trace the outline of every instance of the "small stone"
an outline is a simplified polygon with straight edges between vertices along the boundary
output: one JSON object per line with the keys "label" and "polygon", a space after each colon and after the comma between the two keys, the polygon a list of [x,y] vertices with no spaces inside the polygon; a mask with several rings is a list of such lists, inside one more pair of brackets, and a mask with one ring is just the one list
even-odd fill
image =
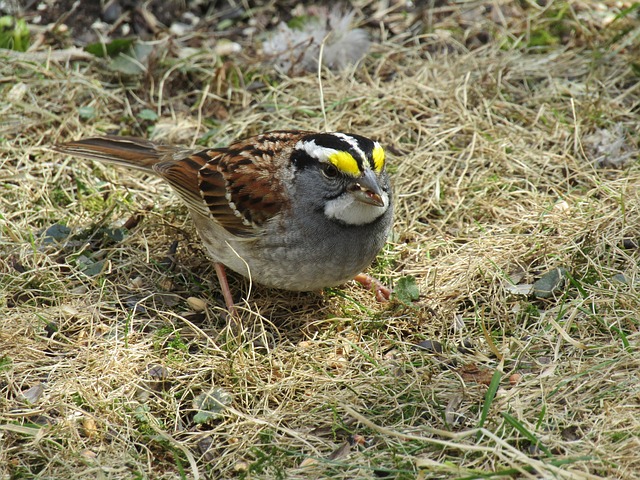
{"label": "small stone", "polygon": [[172,280],[168,278],[163,278],[158,282],[158,286],[161,290],[166,291],[172,291],[174,288],[174,284]]}
{"label": "small stone", "polygon": [[74,307],[70,305],[62,305],[60,311],[64,314],[65,318],[73,318],[78,316],[79,315],[79,311]]}
{"label": "small stone", "polygon": [[176,294],[166,293],[158,293],[154,295],[154,299],[157,303],[166,307],[173,307],[177,305],[182,301],[182,297]]}
{"label": "small stone", "polygon": [[8,104],[17,103],[21,102],[28,91],[28,87],[24,82],[20,82],[13,85],[6,94],[5,98]]}
{"label": "small stone", "polygon": [[331,359],[331,360],[327,362],[327,366],[336,370],[344,370],[348,365],[348,360],[344,357],[340,356],[336,356]]}
{"label": "small stone", "polygon": [[457,359],[453,358],[445,361],[439,362],[438,366],[443,370],[452,370],[457,368],[458,367],[458,363]]}
{"label": "small stone", "polygon": [[87,449],[81,452],[81,457],[85,459],[86,460],[95,460],[97,457],[97,453],[94,452],[94,451]]}
{"label": "small stone", "polygon": [[198,25],[200,21],[200,17],[191,12],[184,12],[182,16],[182,20],[191,25],[194,26]]}
{"label": "small stone", "polygon": [[165,380],[168,378],[169,374],[168,370],[164,366],[156,364],[150,364],[148,367],[148,375],[152,378],[158,380]]}
{"label": "small stone", "polygon": [[109,23],[113,23],[118,20],[122,13],[122,8],[117,0],[110,0],[104,5],[103,10],[103,19]]}
{"label": "small stone", "polygon": [[519,296],[529,296],[534,290],[534,284],[519,284],[515,285],[510,283],[506,283],[504,287],[507,292],[512,295]]}
{"label": "small stone", "polygon": [[434,340],[425,340],[416,345],[417,349],[426,351],[430,353],[443,353],[443,348],[442,344],[438,341]]}
{"label": "small stone", "polygon": [[518,373],[513,373],[515,374],[510,375],[509,380],[510,385],[514,386],[518,384],[522,378],[522,375]]}
{"label": "small stone", "polygon": [[149,378],[148,383],[149,388],[156,391],[165,391],[169,389],[171,385],[169,378],[170,374],[167,368],[161,365],[157,364],[150,364],[147,370],[147,374]]}
{"label": "small stone", "polygon": [[392,349],[384,354],[383,358],[386,360],[392,361],[396,359],[397,358],[397,354],[398,352],[394,349]]}
{"label": "small stone", "polygon": [[124,300],[124,305],[128,308],[134,312],[138,314],[146,314],[146,308],[139,302],[143,299],[134,295],[134,297],[130,297]]}
{"label": "small stone", "polygon": [[225,56],[240,52],[242,49],[241,45],[235,42],[227,41],[219,41],[214,48],[214,52],[219,56]]}
{"label": "small stone", "polygon": [[457,348],[460,353],[462,354],[469,355],[474,353],[474,351],[475,347],[473,343],[469,338],[465,338],[462,342]]}
{"label": "small stone", "polygon": [[82,423],[83,431],[86,437],[90,438],[94,438],[98,432],[96,423],[94,419],[90,417],[87,417],[83,419]]}
{"label": "small stone", "polygon": [[538,444],[530,444],[527,448],[528,453],[533,456],[538,456],[543,455],[543,451],[539,448]]}
{"label": "small stone", "polygon": [[349,441],[345,441],[345,442],[341,444],[338,448],[331,452],[327,457],[328,460],[337,460],[346,457],[350,453],[351,449],[351,445]]}
{"label": "small stone", "polygon": [[191,25],[180,22],[173,22],[170,27],[170,32],[177,36],[182,36],[193,29],[193,26]]}
{"label": "small stone", "polygon": [[248,471],[249,467],[248,463],[245,461],[240,461],[235,464],[233,468],[235,473],[243,473],[247,471]]}
{"label": "small stone", "polygon": [[87,286],[83,285],[81,285],[79,286],[74,288],[69,292],[76,295],[80,295],[85,294],[88,290]]}
{"label": "small stone", "polygon": [[40,383],[22,392],[23,399],[28,403],[32,405],[38,402],[44,392],[44,383]]}
{"label": "small stone", "polygon": [[187,297],[187,302],[190,307],[193,311],[197,313],[202,312],[206,310],[207,305],[206,301],[200,298],[194,297],[189,297],[188,299]]}
{"label": "small stone", "polygon": [[310,457],[306,457],[300,464],[300,468],[305,468],[316,465],[318,464],[318,460]]}
{"label": "small stone", "polygon": [[628,285],[630,284],[629,278],[623,274],[622,273],[618,273],[612,277],[612,280],[617,283]]}
{"label": "small stone", "polygon": [[538,280],[533,285],[533,293],[536,298],[548,298],[552,297],[561,290],[564,286],[568,277],[568,273],[567,269],[561,267],[552,270],[546,273]]}
{"label": "small stone", "polygon": [[463,400],[463,396],[460,394],[454,394],[450,399],[445,409],[445,419],[448,425],[458,425],[463,423],[466,417],[460,410]]}
{"label": "small stone", "polygon": [[41,415],[35,414],[37,415],[29,415],[29,421],[37,425],[46,426],[54,425],[57,421],[58,420],[54,420],[52,417],[45,415]]}
{"label": "small stone", "polygon": [[566,441],[576,441],[580,440],[583,436],[582,432],[578,426],[571,426],[566,428],[561,431],[561,437]]}
{"label": "small stone", "polygon": [[202,457],[205,461],[209,462],[213,461],[216,457],[216,450],[211,448],[213,444],[213,440],[211,436],[207,436],[200,439],[197,443],[198,449],[202,455]]}

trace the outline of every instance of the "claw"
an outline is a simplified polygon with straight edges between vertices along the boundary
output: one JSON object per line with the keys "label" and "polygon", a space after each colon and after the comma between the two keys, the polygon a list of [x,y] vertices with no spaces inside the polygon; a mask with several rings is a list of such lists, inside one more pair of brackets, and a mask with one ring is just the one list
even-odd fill
{"label": "claw", "polygon": [[373,277],[367,274],[361,273],[356,276],[354,280],[362,285],[365,289],[369,290],[373,290],[375,294],[376,300],[380,302],[385,302],[389,301],[392,291],[391,289]]}

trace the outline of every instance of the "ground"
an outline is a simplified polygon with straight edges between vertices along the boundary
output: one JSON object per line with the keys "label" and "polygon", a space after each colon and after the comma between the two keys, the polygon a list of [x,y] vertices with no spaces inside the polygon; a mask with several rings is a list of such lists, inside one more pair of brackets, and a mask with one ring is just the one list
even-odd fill
{"label": "ground", "polygon": [[[294,28],[323,13],[321,7],[251,2],[164,2],[120,2],[1,3],[2,14],[24,20],[29,32],[27,52],[16,39],[0,55],[0,478],[395,478],[640,478],[640,333],[640,201],[638,43],[640,8],[632,3],[559,0],[548,2],[355,2],[353,23],[367,33],[372,44],[357,64],[326,63],[319,73],[296,57],[277,62],[262,43],[284,21]],[[220,146],[247,135],[281,128],[351,131],[377,139],[386,148],[396,210],[392,236],[368,272],[395,289],[390,303],[382,303],[354,284],[303,294],[264,289],[236,276],[230,279],[242,318],[242,332],[229,332],[216,276],[179,200],[159,179],[61,155],[49,148],[56,143],[104,133],[141,136],[175,144]]]}

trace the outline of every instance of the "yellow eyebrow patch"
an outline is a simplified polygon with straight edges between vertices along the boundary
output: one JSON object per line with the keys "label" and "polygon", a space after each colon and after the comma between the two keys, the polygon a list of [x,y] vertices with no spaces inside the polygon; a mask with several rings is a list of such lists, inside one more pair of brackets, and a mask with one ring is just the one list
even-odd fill
{"label": "yellow eyebrow patch", "polygon": [[372,156],[374,164],[374,168],[376,172],[381,172],[384,166],[385,160],[385,154],[384,150],[377,142],[372,152]]}
{"label": "yellow eyebrow patch", "polygon": [[355,159],[350,153],[342,151],[337,151],[331,154],[328,158],[329,162],[333,164],[340,171],[353,176],[357,176],[361,174],[361,172]]}

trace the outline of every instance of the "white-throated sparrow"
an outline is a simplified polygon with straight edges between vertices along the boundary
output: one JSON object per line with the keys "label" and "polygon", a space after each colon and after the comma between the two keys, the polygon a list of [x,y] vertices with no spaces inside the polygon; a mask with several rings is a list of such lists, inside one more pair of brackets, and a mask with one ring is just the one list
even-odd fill
{"label": "white-throated sparrow", "polygon": [[[233,301],[226,278],[224,266],[266,286],[295,291],[310,291],[338,285],[355,278],[365,285],[369,279],[358,274],[368,267],[384,244],[392,224],[392,199],[389,178],[385,170],[385,153],[379,143],[359,135],[340,133],[317,133],[305,131],[274,131],[235,142],[227,147],[196,150],[156,144],[140,138],[110,136],[90,138],[55,146],[56,151],[86,158],[109,162],[156,173],[169,183],[186,204],[209,255],[213,258],[227,307],[233,313]],[[389,290],[375,282],[378,297],[389,297]]]}

